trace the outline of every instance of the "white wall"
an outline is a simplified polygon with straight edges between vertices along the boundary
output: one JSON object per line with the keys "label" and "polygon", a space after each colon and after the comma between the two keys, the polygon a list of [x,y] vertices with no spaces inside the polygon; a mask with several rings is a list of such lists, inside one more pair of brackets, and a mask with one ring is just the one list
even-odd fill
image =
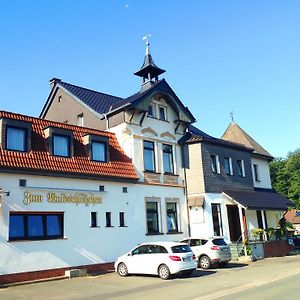
{"label": "white wall", "polygon": [[[0,216],[0,275],[21,272],[108,262],[114,261],[119,255],[123,254],[139,243],[147,241],[162,240],[179,240],[187,236],[187,213],[183,188],[165,187],[157,187],[153,185],[118,183],[105,181],[58,178],[41,176],[0,174],[1,187],[10,192],[10,197],[3,196],[2,211],[4,212]],[[64,212],[64,239],[37,241],[14,241],[8,242],[9,218],[9,211],[49,211]],[[102,203],[91,206],[59,203],[55,204],[46,202],[46,194],[53,191],[55,187],[57,193],[75,193],[75,191],[68,191],[64,189],[78,190],[88,194],[87,190],[95,191],[91,193],[102,197]],[[145,197],[161,197],[161,222],[163,235],[146,236],[146,220]],[[167,230],[165,199],[169,197],[180,198],[179,219],[181,234],[166,234]],[[32,203],[26,206],[23,202],[25,190],[35,194],[44,195],[44,201],[40,203]],[[97,211],[99,228],[90,228],[90,215],[91,211]],[[105,228],[105,212],[112,212],[112,228]],[[121,211],[125,212],[125,227],[119,227],[119,215]],[[27,187],[19,187],[19,178],[27,179]],[[105,192],[96,192],[100,185],[105,185]],[[122,186],[128,187],[128,193],[122,193]],[[29,187],[45,187],[43,189]]]}
{"label": "white wall", "polygon": [[[252,165],[252,169],[253,181],[254,187],[261,188],[266,188],[270,189],[271,187],[271,181],[270,177],[269,164],[268,160],[255,158],[252,157],[251,159]],[[253,164],[256,164],[258,167],[258,171],[259,181],[256,181],[255,178],[253,166]]]}

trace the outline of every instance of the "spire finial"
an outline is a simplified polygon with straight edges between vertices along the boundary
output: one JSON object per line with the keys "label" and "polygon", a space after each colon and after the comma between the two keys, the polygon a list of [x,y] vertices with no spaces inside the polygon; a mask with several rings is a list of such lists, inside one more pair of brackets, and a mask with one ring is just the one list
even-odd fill
{"label": "spire finial", "polygon": [[231,121],[234,122],[234,112],[232,110],[230,113]]}
{"label": "spire finial", "polygon": [[149,46],[150,42],[149,44],[149,39],[151,36],[151,34],[146,34],[142,39],[146,41],[146,55],[149,55],[150,53]]}

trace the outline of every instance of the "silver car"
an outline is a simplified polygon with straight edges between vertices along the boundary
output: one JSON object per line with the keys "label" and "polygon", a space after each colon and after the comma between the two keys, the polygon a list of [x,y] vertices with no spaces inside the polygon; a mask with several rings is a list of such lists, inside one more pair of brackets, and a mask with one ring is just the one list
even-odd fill
{"label": "silver car", "polygon": [[198,266],[204,269],[210,268],[212,264],[216,264],[220,266],[226,265],[231,259],[230,247],[226,243],[222,237],[200,238],[191,238],[193,237],[182,240],[181,242],[189,244],[193,252],[196,256],[198,261]]}

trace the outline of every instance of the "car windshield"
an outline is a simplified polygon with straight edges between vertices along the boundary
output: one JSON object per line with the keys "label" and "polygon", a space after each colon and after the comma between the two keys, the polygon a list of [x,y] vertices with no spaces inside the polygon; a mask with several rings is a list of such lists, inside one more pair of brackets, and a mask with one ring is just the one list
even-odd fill
{"label": "car windshield", "polygon": [[183,253],[192,252],[191,248],[187,245],[178,245],[171,247],[172,252],[175,253]]}
{"label": "car windshield", "polygon": [[212,243],[215,245],[222,246],[226,246],[227,245],[225,241],[223,241],[225,240],[220,238],[218,239],[213,239]]}

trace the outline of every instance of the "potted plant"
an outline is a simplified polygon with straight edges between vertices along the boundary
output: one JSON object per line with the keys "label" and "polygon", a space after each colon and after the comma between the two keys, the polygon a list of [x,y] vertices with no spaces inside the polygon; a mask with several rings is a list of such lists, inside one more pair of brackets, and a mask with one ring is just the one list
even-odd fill
{"label": "potted plant", "polygon": [[275,228],[271,227],[269,227],[265,229],[265,232],[268,238],[268,240],[275,240]]}
{"label": "potted plant", "polygon": [[253,236],[254,240],[262,240],[263,233],[263,229],[259,228],[255,228],[251,230],[251,235]]}

